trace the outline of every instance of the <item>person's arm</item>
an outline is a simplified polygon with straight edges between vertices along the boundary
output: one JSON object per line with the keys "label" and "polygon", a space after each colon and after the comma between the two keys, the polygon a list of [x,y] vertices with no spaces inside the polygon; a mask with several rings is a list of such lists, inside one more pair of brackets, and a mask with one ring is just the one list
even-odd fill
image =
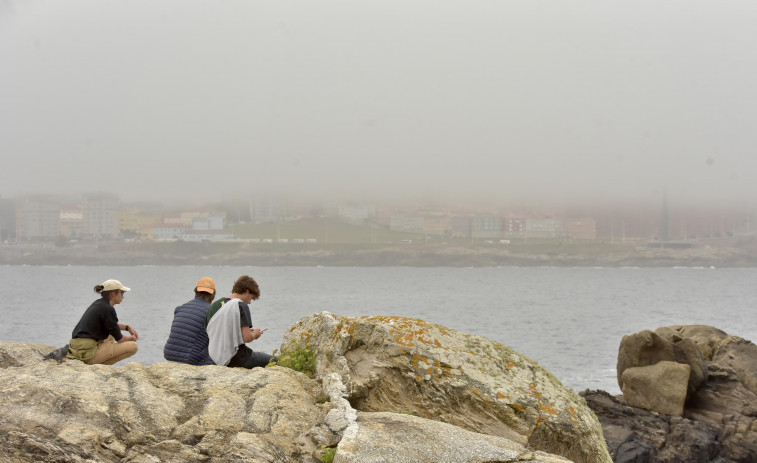
{"label": "person's arm", "polygon": [[128,331],[130,334],[130,336],[122,336],[122,338],[118,340],[119,343],[123,342],[132,341],[137,341],[139,338],[138,332],[136,330],[133,326],[121,323],[118,323],[118,327],[123,331]]}
{"label": "person's arm", "polygon": [[252,329],[248,326],[242,326],[242,332],[243,342],[247,343],[257,339],[263,334],[262,330],[256,328]]}
{"label": "person's arm", "polygon": [[242,326],[241,329],[243,341],[246,343],[250,342],[256,339],[256,338],[251,329],[251,327],[247,326]]}

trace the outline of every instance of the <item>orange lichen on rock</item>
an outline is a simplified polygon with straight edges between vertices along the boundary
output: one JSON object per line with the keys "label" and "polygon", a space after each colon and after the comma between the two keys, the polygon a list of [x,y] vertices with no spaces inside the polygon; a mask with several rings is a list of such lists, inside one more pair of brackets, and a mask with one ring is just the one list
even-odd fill
{"label": "orange lichen on rock", "polygon": [[579,423],[578,422],[577,417],[577,413],[574,407],[573,406],[569,406],[568,409],[567,409],[570,414],[570,421],[575,424]]}
{"label": "orange lichen on rock", "polygon": [[543,411],[552,415],[557,415],[557,413],[554,408],[551,407],[549,403],[545,403],[547,404],[539,404],[538,407],[539,410]]}

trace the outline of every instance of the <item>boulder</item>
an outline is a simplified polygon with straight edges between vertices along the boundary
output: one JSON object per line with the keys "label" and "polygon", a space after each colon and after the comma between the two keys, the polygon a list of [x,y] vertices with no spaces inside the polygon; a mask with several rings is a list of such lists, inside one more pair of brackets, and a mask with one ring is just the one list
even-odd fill
{"label": "boulder", "polygon": [[585,390],[581,394],[600,419],[609,450],[614,462],[619,463],[666,463],[681,462],[722,463],[731,462],[721,441],[721,431],[716,427],[700,421],[657,413],[625,404],[622,396],[613,396],[604,391],[593,391]]}
{"label": "boulder", "polygon": [[535,452],[507,439],[474,433],[448,424],[400,414],[359,414],[346,399],[347,388],[336,373],[322,377],[322,385],[301,373],[282,367],[247,370],[213,366],[193,366],[168,362],[146,367],[136,362],[122,366],[86,365],[78,361],[41,360],[54,347],[3,342],[0,346],[0,358],[15,359],[0,368],[0,463],[63,462],[128,462],[132,463],[187,462],[318,463],[324,447],[338,446],[334,461],[381,461],[382,456],[391,455],[391,461],[430,461],[471,463],[532,460],[548,463],[566,463],[567,459],[542,452]]}
{"label": "boulder", "polygon": [[282,351],[299,346],[311,349],[316,357],[316,376],[322,378],[337,372],[346,387],[347,398],[357,411],[408,413],[458,426],[477,433],[503,437],[538,450],[559,455],[577,462],[611,462],[597,419],[581,398],[535,362],[500,344],[479,336],[463,333],[421,320],[398,317],[344,317],[324,312],[306,317],[290,327],[282,342]]}
{"label": "boulder", "polygon": [[690,372],[689,365],[666,361],[662,361],[653,365],[628,368],[622,374],[623,395],[627,404],[634,407],[642,408],[664,414],[682,416]]}
{"label": "boulder", "polygon": [[527,450],[521,445],[507,439],[468,431],[452,425],[405,414],[374,412],[359,412],[357,422],[357,432],[353,435],[346,436],[339,444],[334,463],[378,463],[408,461],[419,463],[500,462],[501,463],[526,461],[548,463],[567,463],[571,460],[542,452]]}
{"label": "boulder", "polygon": [[653,332],[646,330],[630,335],[624,336],[620,343],[617,364],[617,376],[620,389],[623,390],[622,374],[628,368],[648,366],[663,361],[675,362],[689,365],[690,369],[689,382],[687,388],[687,398],[692,396],[701,386],[707,378],[707,366],[697,345],[693,340],[682,336],[680,332],[672,327],[663,327]]}
{"label": "boulder", "polygon": [[[612,397],[601,391],[585,391],[582,395],[599,418],[612,456],[617,461],[632,461],[661,463],[684,461],[715,462],[731,461],[746,462],[757,462],[757,347],[752,342],[728,334],[716,328],[702,325],[660,327],[655,332],[644,331],[623,338],[618,360],[619,370],[622,364],[627,367],[621,374],[622,379],[630,369],[628,359],[633,357],[647,363],[655,364],[665,348],[660,348],[668,339],[680,345],[694,344],[706,365],[700,370],[707,373],[705,379],[693,393],[689,392],[681,417],[658,414],[627,406],[635,400],[629,399],[624,388],[624,397]],[[624,460],[619,456],[624,448],[633,454],[633,458]]]}
{"label": "boulder", "polygon": [[[318,447],[336,440],[323,421],[329,405],[317,403],[321,391],[318,383],[295,371],[281,367],[249,370],[214,366],[198,367],[175,363],[161,363],[146,367],[138,363],[129,363],[122,367],[84,364],[78,361],[40,361],[51,347],[39,356],[36,363],[0,369],[0,395],[4,404],[0,409],[0,454],[14,462],[53,461],[127,461],[198,462],[239,460],[252,461],[314,461]],[[39,347],[21,344],[14,357],[29,359]],[[11,350],[5,342],[1,350],[7,355]]]}
{"label": "boulder", "polygon": [[19,343],[0,341],[0,368],[5,368],[9,367],[22,366],[37,363],[46,355],[56,349],[56,347],[41,344]]}

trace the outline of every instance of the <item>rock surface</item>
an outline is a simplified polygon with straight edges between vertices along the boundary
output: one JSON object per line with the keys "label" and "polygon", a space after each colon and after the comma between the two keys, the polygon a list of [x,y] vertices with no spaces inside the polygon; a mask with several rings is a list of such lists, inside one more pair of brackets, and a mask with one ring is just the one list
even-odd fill
{"label": "rock surface", "polygon": [[319,443],[319,436],[333,434],[322,425],[327,410],[316,399],[320,392],[318,384],[304,375],[285,368],[257,369],[252,371],[213,366],[197,367],[174,363],[163,363],[145,367],[138,363],[128,363],[124,367],[90,366],[77,361],[68,362],[38,361],[25,366],[0,368],[0,394],[3,404],[0,414],[0,454],[12,461],[159,461],[164,462],[229,461],[231,455],[251,461],[310,461]]}
{"label": "rock surface", "polygon": [[628,405],[669,415],[682,416],[690,373],[690,365],[673,362],[663,361],[653,365],[628,368],[622,374],[623,390],[623,397]]}
{"label": "rock surface", "polygon": [[[496,462],[504,463],[526,461],[548,463],[565,463],[571,461],[564,458],[542,452],[526,451],[522,446],[504,438],[471,432],[445,423],[408,415],[377,412],[361,412],[358,416],[358,431],[355,435],[347,436],[340,442],[334,463],[379,463],[409,461],[415,463]],[[377,446],[376,441],[385,443]]]}
{"label": "rock surface", "polygon": [[637,463],[698,462],[713,462],[724,463],[732,460],[726,458],[721,439],[720,429],[702,422],[680,417],[659,414],[655,412],[629,406],[624,403],[622,396],[613,396],[603,391],[585,391],[581,394],[600,419],[609,450],[614,462]]}
{"label": "rock surface", "polygon": [[[668,339],[675,343],[694,345],[705,364],[702,371],[707,373],[704,379],[689,397],[684,406],[681,418],[629,407],[623,396],[613,397],[602,391],[584,391],[582,395],[599,418],[611,453],[615,461],[660,462],[696,461],[701,462],[757,462],[757,347],[751,342],[709,326],[691,325],[659,328],[656,332],[646,331],[630,336],[642,348],[629,354],[628,343],[620,350],[618,363],[620,368],[622,356],[651,359],[646,349]],[[652,343],[637,341],[651,339]]]}
{"label": "rock surface", "polygon": [[[570,462],[567,458],[526,448],[523,444],[503,437],[475,433],[446,423],[395,413],[358,413],[347,399],[349,392],[339,373],[327,374],[316,380],[284,367],[247,370],[213,366],[199,367],[170,362],[144,366],[137,362],[122,366],[86,365],[78,361],[42,360],[55,346],[0,342],[0,463],[67,462],[189,463],[252,462],[285,462],[318,463],[324,447],[337,447],[335,462],[388,461],[431,461],[445,463],[531,461],[550,463]],[[350,357],[360,363],[356,352]]]}
{"label": "rock surface", "polygon": [[285,334],[282,346],[307,346],[315,353],[318,378],[337,373],[347,388],[346,393],[353,407],[362,412],[391,412],[408,413],[462,427],[474,432],[506,438],[534,449],[559,455],[577,462],[609,462],[610,458],[597,419],[581,398],[533,361],[500,344],[482,337],[463,333],[420,320],[397,317],[343,317],[324,312],[301,319]]}
{"label": "rock surface", "polygon": [[618,384],[623,391],[622,373],[628,368],[654,365],[662,361],[669,361],[689,365],[690,369],[689,383],[687,390],[687,397],[691,397],[694,392],[699,389],[707,378],[707,366],[695,342],[691,339],[682,337],[679,332],[670,327],[660,328],[654,332],[647,330],[623,337],[620,343],[617,365]]}

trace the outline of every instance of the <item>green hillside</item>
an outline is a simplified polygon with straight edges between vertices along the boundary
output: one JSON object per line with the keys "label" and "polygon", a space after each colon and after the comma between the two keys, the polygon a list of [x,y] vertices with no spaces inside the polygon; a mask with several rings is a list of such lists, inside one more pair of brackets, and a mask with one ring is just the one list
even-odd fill
{"label": "green hillside", "polygon": [[357,225],[330,218],[319,219],[307,218],[289,221],[258,223],[236,224],[228,227],[230,232],[242,239],[270,239],[274,241],[285,239],[289,241],[315,239],[320,244],[371,243],[382,244],[390,242],[398,243],[405,239],[417,240],[423,235],[395,231],[367,224],[363,225]]}

